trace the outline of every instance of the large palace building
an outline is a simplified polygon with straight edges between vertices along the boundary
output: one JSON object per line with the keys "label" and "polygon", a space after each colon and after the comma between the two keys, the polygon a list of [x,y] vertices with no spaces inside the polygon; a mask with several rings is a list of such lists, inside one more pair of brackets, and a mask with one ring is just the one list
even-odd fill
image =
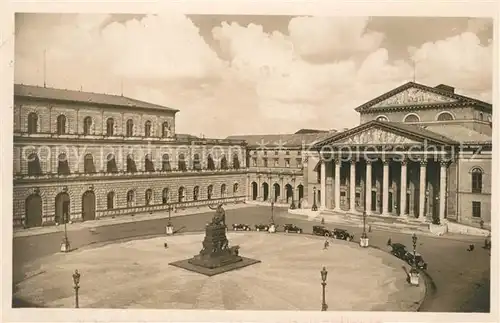
{"label": "large palace building", "polygon": [[101,217],[149,212],[219,203],[244,202],[246,191],[246,147],[243,141],[207,139],[175,134],[175,117],[177,110],[120,96],[64,90],[22,85],[15,85],[14,102],[14,189],[13,193],[14,217],[14,226],[30,227],[74,221],[94,220]]}
{"label": "large palace building", "polygon": [[324,214],[360,214],[365,210],[368,215],[412,219],[428,222],[454,221],[466,224],[489,223],[491,218],[492,105],[487,103],[457,94],[452,87],[445,85],[431,87],[409,82],[366,103],[356,109],[360,114],[360,126],[339,132],[304,129],[292,134],[230,136],[225,139],[208,139],[175,133],[175,117],[177,110],[120,96],[54,89],[15,84],[14,141],[14,225],[28,227],[60,223],[67,217],[72,221],[92,220],[101,217],[151,212],[163,212],[171,207],[176,209],[218,203],[273,203],[306,212],[314,205]]}

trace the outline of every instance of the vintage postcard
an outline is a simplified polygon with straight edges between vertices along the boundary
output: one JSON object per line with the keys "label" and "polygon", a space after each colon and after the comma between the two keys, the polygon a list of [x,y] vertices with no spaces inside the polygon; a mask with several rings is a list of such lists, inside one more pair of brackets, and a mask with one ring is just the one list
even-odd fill
{"label": "vintage postcard", "polygon": [[250,12],[219,1],[221,10],[212,5],[192,11],[176,6],[123,12],[118,2],[114,9],[102,12],[66,6],[51,11],[35,6],[11,12],[12,39],[6,39],[5,52],[12,49],[5,102],[3,194],[4,266],[4,321],[266,321],[270,322],[497,321],[498,315],[498,219],[495,215],[496,174],[496,72],[498,56],[496,33],[498,4],[457,12],[410,11],[395,14],[355,10],[337,11],[341,4],[301,10],[299,5],[280,11],[266,11],[266,3]]}

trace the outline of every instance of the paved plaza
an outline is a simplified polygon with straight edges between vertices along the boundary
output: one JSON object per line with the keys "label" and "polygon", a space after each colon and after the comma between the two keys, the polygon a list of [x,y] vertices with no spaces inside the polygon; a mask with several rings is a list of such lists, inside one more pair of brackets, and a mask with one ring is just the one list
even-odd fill
{"label": "paved plaza", "polygon": [[[402,311],[415,311],[425,294],[425,284],[411,288],[406,281],[405,263],[385,252],[373,248],[361,249],[356,243],[334,240],[327,250],[323,249],[324,238],[305,235],[280,233],[272,234],[263,232],[231,233],[227,234],[231,245],[240,245],[240,255],[261,260],[259,264],[215,276],[209,277],[168,265],[168,263],[197,254],[201,248],[202,234],[187,234],[175,236],[135,240],[84,248],[68,254],[57,254],[41,258],[27,265],[25,269],[31,276],[19,284],[15,296],[42,306],[72,308],[74,304],[71,273],[77,268],[81,273],[80,306],[86,308],[224,309],[229,310],[319,310],[321,306],[321,279],[320,270],[325,265],[328,271],[326,300],[330,310],[347,311],[379,310]],[[169,248],[164,249],[164,242],[168,242]]]}

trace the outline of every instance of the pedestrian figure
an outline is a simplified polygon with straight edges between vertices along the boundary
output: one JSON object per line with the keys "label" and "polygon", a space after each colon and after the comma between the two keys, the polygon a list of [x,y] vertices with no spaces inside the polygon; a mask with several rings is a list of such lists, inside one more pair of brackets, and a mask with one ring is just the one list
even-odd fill
{"label": "pedestrian figure", "polygon": [[390,237],[387,242],[387,246],[391,246],[392,245],[392,241]]}
{"label": "pedestrian figure", "polygon": [[168,247],[168,245],[166,241],[164,244],[164,248],[167,249]]}
{"label": "pedestrian figure", "polygon": [[470,244],[467,250],[468,252],[469,250],[469,252],[474,250],[474,245],[472,244]]}
{"label": "pedestrian figure", "polygon": [[322,217],[321,222],[322,225],[326,224],[325,223],[324,217]]}
{"label": "pedestrian figure", "polygon": [[368,231],[369,233],[372,232],[372,228],[370,224],[368,227]]}
{"label": "pedestrian figure", "polygon": [[325,240],[324,245],[324,249],[322,250],[324,250],[328,249],[329,245],[329,241],[327,240]]}

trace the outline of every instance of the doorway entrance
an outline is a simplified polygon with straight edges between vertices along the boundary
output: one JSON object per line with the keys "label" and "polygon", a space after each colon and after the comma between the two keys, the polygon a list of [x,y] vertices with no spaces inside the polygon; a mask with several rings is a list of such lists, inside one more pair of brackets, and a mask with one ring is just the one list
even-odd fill
{"label": "doorway entrance", "polygon": [[82,220],[85,221],[91,220],[95,220],[95,214],[96,206],[95,195],[93,191],[87,191],[83,194],[82,199]]}

